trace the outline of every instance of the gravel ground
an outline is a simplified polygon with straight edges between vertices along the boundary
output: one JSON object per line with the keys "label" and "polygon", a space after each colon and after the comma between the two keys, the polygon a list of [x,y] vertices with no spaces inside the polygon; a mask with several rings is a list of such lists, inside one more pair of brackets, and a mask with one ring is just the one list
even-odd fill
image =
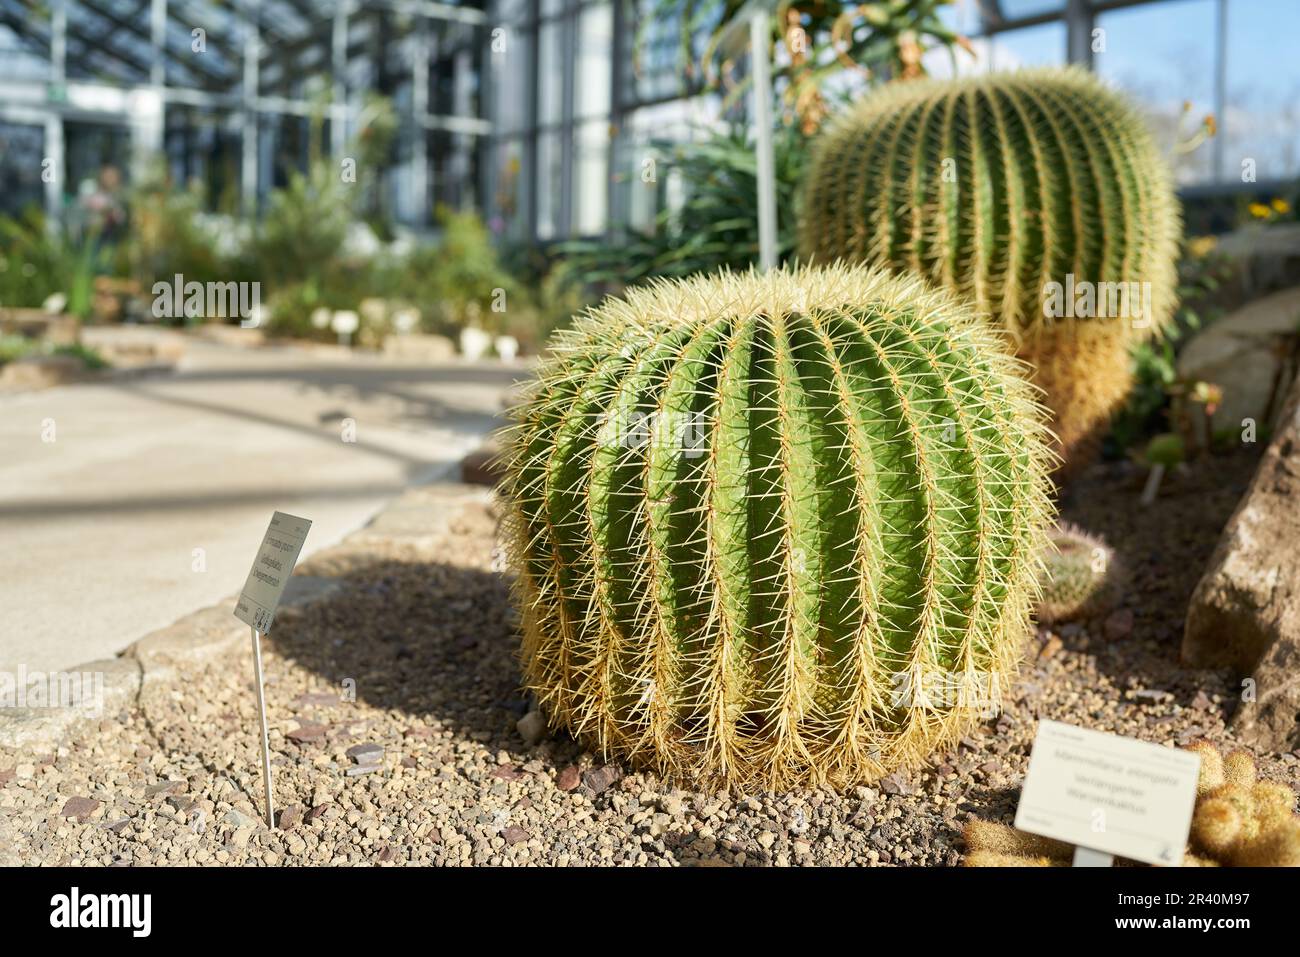
{"label": "gravel ground", "polygon": [[[1248,481],[1253,459],[1240,455],[1170,479],[1151,510],[1137,506],[1141,475],[1123,464],[1098,467],[1076,486],[1065,506],[1066,516],[1111,540],[1133,573],[1125,603],[1103,620],[1038,632],[1008,708],[925,770],[846,793],[696,793],[602,762],[565,739],[526,744],[516,723],[529,709],[520,692],[506,587],[494,564],[494,515],[486,497],[467,507],[444,538],[427,548],[335,549],[304,563],[304,573],[347,577],[347,595],[286,615],[265,652],[280,830],[262,824],[250,654],[188,675],[179,687],[147,683],[136,709],[108,717],[53,755],[0,753],[0,815],[12,827],[16,862],[58,864],[320,864],[953,865],[962,859],[961,827],[969,815],[1010,822],[1039,716],[1176,745],[1201,737],[1232,745],[1224,727],[1237,693],[1227,673],[1182,670],[1176,663],[1185,603],[1228,515]],[[1258,754],[1263,777],[1295,782],[1300,758]]]}

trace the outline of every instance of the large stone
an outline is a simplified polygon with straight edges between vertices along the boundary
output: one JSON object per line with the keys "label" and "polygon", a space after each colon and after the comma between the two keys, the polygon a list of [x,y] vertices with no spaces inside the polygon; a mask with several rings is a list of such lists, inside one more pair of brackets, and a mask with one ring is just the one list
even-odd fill
{"label": "large stone", "polygon": [[184,357],[186,342],[182,335],[172,330],[149,326],[88,326],[83,331],[83,341],[117,368],[161,368],[174,367]]}
{"label": "large stone", "polygon": [[79,357],[65,355],[32,355],[11,361],[0,367],[0,385],[18,390],[40,389],[83,380],[88,374],[85,365]]}
{"label": "large stone", "polygon": [[409,333],[390,335],[384,338],[383,351],[385,356],[397,360],[433,364],[453,362],[456,357],[456,348],[450,339],[437,335]]}
{"label": "large stone", "polygon": [[[1210,382],[1223,388],[1223,398],[1212,420],[1216,429],[1240,430],[1247,417],[1262,426],[1269,411],[1276,413],[1276,405],[1295,373],[1295,343],[1300,331],[1300,286],[1259,299],[1213,323],[1188,342],[1178,358],[1179,378]],[[1270,398],[1274,401],[1274,409],[1268,410]]]}
{"label": "large stone", "polygon": [[1206,571],[1191,596],[1181,655],[1192,666],[1229,667],[1254,679],[1254,699],[1246,698],[1233,721],[1241,739],[1275,751],[1300,748],[1300,506],[1300,384],[1295,385],[1288,396],[1275,437],[1266,450],[1251,485],[1227,525]]}
{"label": "large stone", "polygon": [[462,482],[473,485],[496,486],[504,477],[504,466],[502,460],[502,449],[496,437],[492,436],[479,447],[465,456],[460,464]]}
{"label": "large stone", "polygon": [[41,340],[52,345],[74,345],[80,340],[81,323],[75,316],[52,312],[42,309],[18,308],[0,308],[0,335],[20,335],[28,338]]}

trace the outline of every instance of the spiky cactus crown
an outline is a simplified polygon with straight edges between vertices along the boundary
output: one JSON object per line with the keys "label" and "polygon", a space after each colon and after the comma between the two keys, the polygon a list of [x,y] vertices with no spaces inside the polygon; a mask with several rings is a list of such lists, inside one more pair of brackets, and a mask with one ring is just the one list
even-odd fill
{"label": "spiky cactus crown", "polygon": [[1068,522],[1060,522],[1049,533],[1050,544],[1044,555],[1044,573],[1041,598],[1038,608],[1038,620],[1043,623],[1056,623],[1094,616],[1111,609],[1119,597],[1124,573],[1114,552],[1103,540]]}
{"label": "spiky cactus crown", "polygon": [[1015,362],[961,301],[916,281],[865,268],[721,275],[654,284],[602,304],[556,340],[508,439],[507,491],[512,562],[523,615],[524,676],[551,722],[598,749],[675,777],[780,787],[814,783],[847,786],[917,762],[935,747],[956,740],[986,703],[947,697],[906,701],[907,688],[934,692],[939,674],[995,690],[1016,662],[1037,588],[1038,556],[1049,514],[1043,417]]}
{"label": "spiky cactus crown", "polygon": [[[1068,460],[1081,443],[1091,452],[1103,427],[1130,387],[1127,351],[1133,341],[1151,335],[1168,320],[1174,309],[1180,218],[1168,168],[1134,107],[1086,70],[1052,68],[890,84],[831,122],[811,156],[799,234],[800,255],[806,262],[863,261],[913,273],[969,297],[981,312],[1013,336],[1046,393]],[[1063,299],[1069,275],[1078,291],[1093,289],[1095,311],[1113,306],[1100,283],[1149,283],[1149,315],[1137,318],[1130,300],[1127,318],[1044,318],[1049,284],[1060,284]]]}

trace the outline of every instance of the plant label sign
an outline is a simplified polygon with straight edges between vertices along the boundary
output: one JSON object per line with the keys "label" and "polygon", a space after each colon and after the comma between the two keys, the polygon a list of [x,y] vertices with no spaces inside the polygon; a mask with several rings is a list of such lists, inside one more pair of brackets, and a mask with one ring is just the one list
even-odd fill
{"label": "plant label sign", "polygon": [[1194,753],[1042,719],[1038,729],[1015,820],[1015,828],[1082,847],[1155,865],[1181,866],[1195,801],[1200,757]]}
{"label": "plant label sign", "polygon": [[309,520],[276,511],[272,517],[236,606],[235,616],[263,634],[270,632],[278,605],[311,525]]}

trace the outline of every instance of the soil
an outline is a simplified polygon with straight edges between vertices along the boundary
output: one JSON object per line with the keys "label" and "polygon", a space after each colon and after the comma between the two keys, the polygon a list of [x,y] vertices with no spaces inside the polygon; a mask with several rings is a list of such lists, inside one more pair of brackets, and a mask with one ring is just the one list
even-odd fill
{"label": "soil", "polygon": [[[1011,822],[1037,722],[1043,716],[1177,747],[1201,737],[1236,747],[1225,725],[1241,695],[1234,675],[1181,668],[1178,657],[1185,604],[1228,516],[1248,483],[1256,456],[1244,453],[1203,462],[1169,475],[1154,505],[1139,505],[1143,472],[1125,463],[1096,465],[1067,492],[1063,516],[1110,541],[1132,576],[1119,607],[1097,620],[1038,630],[1007,708],[925,769],[845,792],[699,793],[603,761],[564,738],[525,742],[518,724],[528,711],[515,658],[516,628],[494,543],[496,519],[487,496],[467,508],[444,537],[426,547],[397,546],[307,562],[304,573],[343,575],[346,595],[286,616],[265,651],[279,829],[262,823],[250,657],[246,653],[186,677],[179,685],[147,683],[135,708],[104,719],[52,755],[0,753],[0,812],[12,826],[18,862],[58,864],[297,864],[954,865],[963,857],[961,828],[969,816]],[[1295,783],[1300,754],[1256,754],[1262,777]]]}

